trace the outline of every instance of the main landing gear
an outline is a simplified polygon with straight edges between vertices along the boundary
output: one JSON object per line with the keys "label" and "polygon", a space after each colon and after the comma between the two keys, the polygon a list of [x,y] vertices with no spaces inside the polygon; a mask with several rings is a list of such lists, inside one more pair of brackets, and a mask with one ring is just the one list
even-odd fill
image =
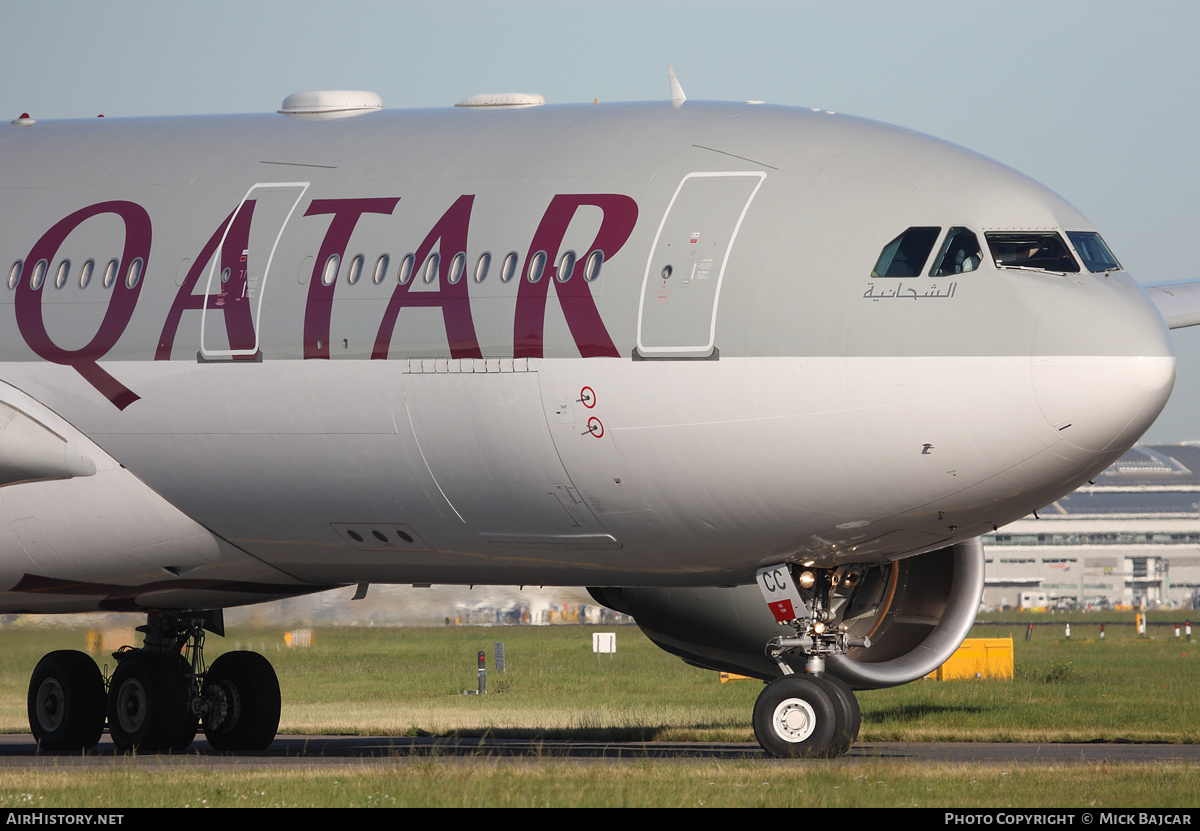
{"label": "main landing gear", "polygon": [[[843,654],[852,647],[870,647],[869,638],[854,638],[844,626],[834,625],[846,596],[834,590],[857,579],[857,574],[846,569],[804,569],[795,580],[790,565],[784,564],[759,571],[758,583],[778,623],[795,629],[795,635],[776,637],[766,645],[766,654],[780,669],[784,676],[769,682],[756,701],[753,717],[754,734],[765,751],[776,757],[832,757],[846,754],[858,736],[862,714],[853,691],[841,680],[825,673],[825,657]],[[789,653],[803,655],[805,674],[797,675],[783,656]]]}
{"label": "main landing gear", "polygon": [[202,652],[205,629],[223,635],[220,611],[197,615],[151,614],[146,625],[138,629],[146,634],[143,648],[125,648],[113,654],[118,664],[107,685],[92,658],[83,652],[61,651],[46,654],[36,667],[29,685],[28,712],[31,730],[42,751],[80,751],[96,746],[106,723],[114,744],[122,751],[159,752],[180,751],[191,745],[201,724],[209,743],[218,750],[262,750],[274,740],[280,715],[280,692],[277,678],[268,660],[253,652],[224,653],[205,669]]}

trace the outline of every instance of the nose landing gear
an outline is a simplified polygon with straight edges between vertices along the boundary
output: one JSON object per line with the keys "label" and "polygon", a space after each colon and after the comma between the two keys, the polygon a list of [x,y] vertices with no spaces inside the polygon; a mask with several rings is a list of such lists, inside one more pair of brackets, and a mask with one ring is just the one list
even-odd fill
{"label": "nose landing gear", "polygon": [[758,697],[754,708],[753,723],[756,739],[770,755],[781,758],[798,757],[829,757],[845,755],[857,737],[861,716],[856,698],[844,683],[833,677],[804,674],[784,676],[769,683]]}
{"label": "nose landing gear", "polygon": [[[840,571],[806,569],[796,582],[787,563],[759,571],[758,581],[764,597],[779,623],[795,630],[795,635],[774,638],[766,646],[766,653],[779,667],[784,676],[768,683],[756,701],[753,718],[755,736],[764,750],[775,757],[816,757],[845,755],[856,740],[861,722],[861,712],[856,698],[848,686],[838,678],[825,674],[825,656],[843,654],[852,647],[869,647],[869,638],[853,638],[843,627],[833,625],[836,611],[830,601],[831,590],[845,579]],[[790,651],[803,654],[806,672],[797,676],[782,656]],[[802,597],[796,583],[805,591]]]}

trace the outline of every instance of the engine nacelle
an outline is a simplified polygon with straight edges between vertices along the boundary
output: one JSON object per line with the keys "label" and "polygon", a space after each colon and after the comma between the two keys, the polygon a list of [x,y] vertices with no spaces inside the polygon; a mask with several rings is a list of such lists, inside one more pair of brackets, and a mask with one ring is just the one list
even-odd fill
{"label": "engine nacelle", "polygon": [[[869,636],[871,646],[827,659],[826,670],[856,689],[874,689],[901,685],[919,679],[940,666],[961,644],[974,622],[984,586],[984,554],[979,538],[890,563],[861,566],[853,585],[840,591],[836,622],[844,622],[853,636]],[[789,632],[776,623],[756,585],[726,588],[588,588],[593,597],[605,606],[633,616],[644,633],[660,647],[697,666],[767,679],[779,677],[781,671],[763,652],[770,639]],[[790,653],[783,656],[795,672],[804,672],[803,656]]]}

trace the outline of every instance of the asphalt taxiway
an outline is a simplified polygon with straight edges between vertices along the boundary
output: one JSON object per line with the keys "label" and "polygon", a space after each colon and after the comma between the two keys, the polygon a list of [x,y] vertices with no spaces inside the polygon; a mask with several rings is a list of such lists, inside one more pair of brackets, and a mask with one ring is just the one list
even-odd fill
{"label": "asphalt taxiway", "polygon": [[[231,753],[214,750],[201,737],[184,753],[123,756],[106,736],[90,753],[41,753],[29,734],[0,734],[0,768],[78,765],[111,765],[115,759],[152,761],[154,765],[183,764],[204,767],[240,767],[311,766],[419,758],[471,759],[480,758],[607,760],[686,759],[759,759],[787,764],[790,760],[770,760],[755,743],[655,742],[606,742],[488,738],[281,735],[264,751]],[[858,742],[846,756],[819,762],[833,764],[871,759],[930,762],[1027,764],[1180,762],[1200,764],[1200,744],[911,742]]]}

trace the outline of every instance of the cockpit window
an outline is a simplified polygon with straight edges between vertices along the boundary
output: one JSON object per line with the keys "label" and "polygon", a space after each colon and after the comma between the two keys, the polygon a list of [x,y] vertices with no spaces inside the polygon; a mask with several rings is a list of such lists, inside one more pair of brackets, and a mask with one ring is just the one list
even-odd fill
{"label": "cockpit window", "polygon": [[1088,271],[1096,273],[1121,269],[1120,265],[1098,233],[1092,232],[1067,232],[1067,235]]}
{"label": "cockpit window", "polygon": [[973,271],[978,268],[982,258],[980,245],[975,234],[967,228],[953,226],[949,231],[938,258],[936,267],[930,276],[945,276]]}
{"label": "cockpit window", "polygon": [[990,233],[985,234],[995,265],[999,268],[1023,268],[1062,273],[1078,273],[1079,267],[1059,233],[1048,231],[1034,231],[1036,232]]}
{"label": "cockpit window", "polygon": [[910,277],[920,275],[941,230],[939,227],[911,227],[887,244],[882,251],[872,272],[872,277]]}

